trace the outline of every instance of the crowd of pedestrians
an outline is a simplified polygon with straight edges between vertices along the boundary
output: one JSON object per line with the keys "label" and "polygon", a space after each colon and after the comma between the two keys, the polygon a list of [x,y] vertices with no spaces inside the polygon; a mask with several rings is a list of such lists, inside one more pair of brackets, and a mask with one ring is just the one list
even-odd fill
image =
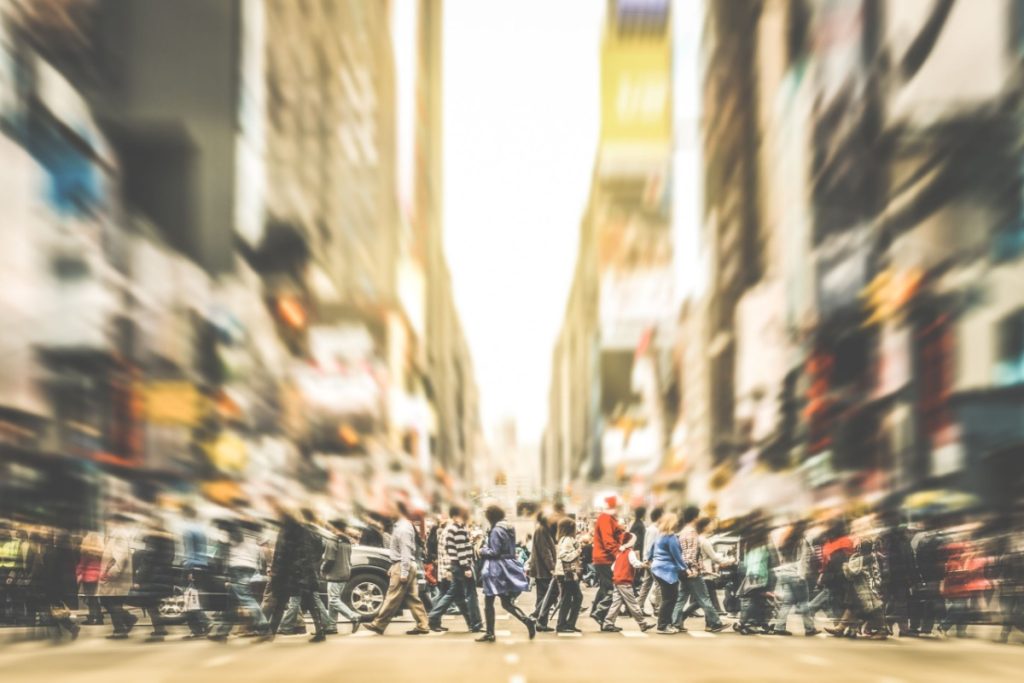
{"label": "crowd of pedestrians", "polygon": [[[43,628],[53,638],[77,638],[83,625],[110,626],[109,639],[128,639],[143,612],[150,625],[149,642],[168,638],[168,613],[177,611],[188,630],[184,637],[226,641],[232,633],[264,643],[279,634],[305,633],[305,614],[313,624],[312,642],[322,642],[344,623],[352,634],[361,628],[383,635],[402,609],[413,615],[409,636],[447,631],[442,618],[456,613],[479,642],[494,642],[497,605],[522,625],[531,640],[539,633],[578,634],[581,613],[590,617],[602,633],[620,632],[619,617],[628,616],[640,630],[669,635],[685,632],[688,619],[701,615],[706,632],[725,631],[728,618],[735,633],[790,636],[792,619],[798,619],[806,636],[826,635],[876,639],[966,634],[974,623],[1000,624],[1000,640],[1006,641],[1014,628],[1024,631],[1024,548],[1009,519],[930,518],[909,526],[899,514],[773,524],[758,514],[734,524],[728,535],[714,534],[718,522],[697,508],[634,510],[627,520],[619,517],[619,502],[612,496],[593,519],[576,518],[559,506],[537,513],[533,531],[521,540],[501,507],[487,506],[478,525],[473,510],[457,505],[433,519],[400,503],[394,520],[371,521],[357,534],[341,519],[322,521],[309,509],[276,505],[276,520],[234,519],[204,524],[190,506],[181,507],[176,534],[159,514],[111,515],[105,530],[73,535],[64,530],[0,523],[0,624]],[[385,548],[390,559],[386,594],[376,614],[362,615],[344,600],[351,573],[353,543]],[[583,587],[589,578],[596,590],[585,613]],[[519,606],[519,595],[533,591],[532,611]]]}

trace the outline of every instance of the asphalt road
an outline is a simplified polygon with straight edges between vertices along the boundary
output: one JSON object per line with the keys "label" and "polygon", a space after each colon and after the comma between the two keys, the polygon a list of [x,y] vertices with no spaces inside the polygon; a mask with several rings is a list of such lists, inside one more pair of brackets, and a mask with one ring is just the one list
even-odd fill
{"label": "asphalt road", "polygon": [[244,638],[220,644],[205,641],[142,643],[146,629],[139,628],[128,641],[106,641],[109,627],[86,627],[78,642],[53,646],[37,641],[0,646],[0,679],[5,683],[52,681],[63,683],[115,683],[121,681],[153,683],[189,683],[239,681],[250,683],[299,683],[309,681],[373,681],[421,683],[463,681],[508,683],[672,681],[741,681],[895,683],[972,683],[976,681],[1020,681],[1024,672],[1024,641],[1018,633],[1008,646],[987,641],[995,632],[979,629],[978,639],[855,641],[822,637],[741,636],[730,632],[705,634],[700,618],[687,623],[691,632],[674,636],[640,633],[635,624],[619,619],[626,632],[615,634],[598,633],[592,620],[581,618],[582,637],[541,634],[531,643],[523,627],[499,614],[497,644],[476,644],[460,619],[445,620],[452,632],[425,636],[405,636],[409,621],[396,621],[383,638],[366,632],[331,637],[323,644],[309,644],[304,636],[278,637],[274,642],[257,645]]}

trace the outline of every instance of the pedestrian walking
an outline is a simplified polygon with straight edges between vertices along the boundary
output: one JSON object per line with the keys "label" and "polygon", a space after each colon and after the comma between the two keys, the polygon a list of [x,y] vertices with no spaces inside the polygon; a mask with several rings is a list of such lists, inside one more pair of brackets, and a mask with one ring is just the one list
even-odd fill
{"label": "pedestrian walking", "polygon": [[615,622],[620,610],[624,607],[637,623],[641,631],[645,632],[653,626],[645,621],[634,591],[635,572],[645,567],[634,547],[637,539],[633,534],[628,532],[623,535],[623,543],[613,565],[613,574],[614,596],[605,622],[600,629],[604,632],[618,632],[622,630]]}
{"label": "pedestrian walking", "polygon": [[[536,524],[532,540],[532,549],[528,566],[528,575],[534,579],[536,586],[536,604],[531,616],[534,620],[539,620],[543,617],[545,625],[547,621],[547,608],[546,599],[552,582],[553,572],[556,560],[556,545],[549,528],[549,522],[543,511],[537,513]],[[551,630],[546,627],[538,630]]]}
{"label": "pedestrian walking", "polygon": [[[640,506],[634,509],[634,520],[628,531],[635,537],[634,550],[642,563],[647,562],[650,558],[645,553],[646,521],[647,511],[645,506]],[[638,595],[644,580],[646,569],[642,567],[634,571],[634,595]]]}
{"label": "pedestrian walking", "polygon": [[805,636],[810,637],[818,634],[813,616],[808,609],[809,593],[807,578],[812,550],[806,538],[806,522],[798,521],[785,529],[777,544],[773,543],[777,565],[775,570],[777,589],[779,596],[779,607],[775,620],[771,623],[770,631],[771,635],[786,636],[792,635],[787,624],[790,613],[796,611],[802,617]]}
{"label": "pedestrian walking", "polygon": [[442,618],[454,604],[463,617],[470,632],[477,633],[483,631],[483,626],[478,605],[473,567],[473,549],[467,526],[468,512],[456,505],[450,509],[450,522],[445,534],[445,552],[449,574],[449,589],[433,607],[428,616],[430,631],[441,632],[448,631],[441,623]]}
{"label": "pedestrian walking", "polygon": [[739,620],[734,625],[734,630],[743,635],[769,632],[769,621],[773,618],[772,607],[774,578],[772,557],[768,547],[768,534],[764,521],[756,520],[748,532],[746,540],[749,548],[746,553],[744,565],[744,576],[738,591],[741,601],[741,611]]}
{"label": "pedestrian walking", "polygon": [[250,632],[258,636],[259,642],[269,640],[271,636],[269,624],[253,595],[250,588],[253,577],[258,574],[262,550],[256,540],[246,533],[238,523],[229,526],[226,553],[224,560],[227,597],[225,608],[212,628],[208,639],[225,643],[233,626],[238,623],[247,624]]}
{"label": "pedestrian walking", "polygon": [[[705,620],[705,630],[711,632],[720,632],[724,627],[710,599],[701,568],[703,563],[699,535],[696,528],[696,522],[700,514],[697,506],[689,506],[684,511],[682,521],[683,527],[679,534],[682,556],[687,569],[681,576],[679,593],[673,613],[673,620],[678,630],[685,630],[685,618],[693,611],[699,608],[703,611]],[[692,602],[692,607],[686,608],[686,601]]]}
{"label": "pedestrian walking", "polygon": [[198,517],[198,511],[191,505],[184,505],[180,510],[185,521],[182,533],[183,561],[182,565],[188,586],[196,591],[200,598],[198,608],[186,610],[185,617],[190,633],[187,639],[203,639],[210,631],[211,623],[202,607],[202,595],[211,589],[209,543],[205,525]]}
{"label": "pedestrian walking", "polygon": [[[638,598],[641,609],[646,610],[647,598],[651,598],[654,615],[658,613],[660,602],[660,592],[649,567],[653,560],[653,554],[654,546],[659,536],[658,523],[664,513],[663,508],[657,507],[650,512],[650,521],[646,526],[644,538],[642,559],[648,564],[648,568],[644,570]],[[645,616],[650,616],[646,611]]]}
{"label": "pedestrian walking", "polygon": [[558,521],[557,536],[557,556],[553,574],[559,585],[559,590],[562,597],[556,629],[558,633],[580,633],[576,625],[582,603],[582,592],[580,585],[582,570],[581,552],[576,536],[577,532],[575,521],[568,517],[563,517]]}
{"label": "pedestrian walking", "polygon": [[657,583],[661,598],[658,616],[657,633],[668,635],[679,633],[680,629],[673,625],[672,615],[678,596],[680,576],[688,569],[683,559],[678,536],[679,526],[679,519],[677,515],[669,513],[662,516],[657,526],[658,537],[654,546],[651,569]]}
{"label": "pedestrian walking", "polygon": [[526,627],[531,640],[535,637],[536,631],[534,620],[523,612],[515,603],[515,598],[521,593],[529,590],[529,583],[522,565],[515,556],[516,541],[514,528],[504,521],[505,511],[494,504],[485,509],[485,517],[490,525],[490,529],[487,540],[480,553],[485,562],[483,568],[483,588],[485,599],[485,622],[486,632],[476,642],[495,642],[495,599],[500,600],[503,609],[522,623]]}
{"label": "pedestrian walking", "polygon": [[77,589],[75,551],[70,536],[66,531],[54,529],[51,534],[51,543],[43,555],[44,574],[43,579],[43,590],[50,617],[55,625],[54,640],[60,640],[62,630],[67,632],[72,640],[77,639],[81,627],[72,619],[72,610],[78,610],[78,593]]}
{"label": "pedestrian walking", "polygon": [[320,599],[315,595],[319,585],[318,567],[322,553],[322,547],[313,532],[291,513],[277,506],[282,518],[271,570],[269,589],[274,594],[274,605],[269,625],[271,634],[276,634],[288,607],[290,599],[294,597],[298,599],[301,610],[310,613],[314,623],[315,633],[309,642],[323,642],[326,638],[326,627],[321,610],[316,607]]}
{"label": "pedestrian walking", "polygon": [[352,544],[347,534],[345,520],[337,519],[330,523],[330,536],[324,540],[324,551],[321,572],[324,579],[327,583],[328,598],[327,613],[333,623],[336,614],[339,614],[351,623],[351,633],[356,633],[361,623],[361,616],[342,599],[346,585],[351,577],[351,566]]}
{"label": "pedestrian walking", "polygon": [[135,563],[135,582],[132,593],[133,603],[144,609],[150,618],[152,630],[146,642],[160,642],[169,634],[160,611],[161,602],[173,594],[175,579],[174,561],[175,555],[175,540],[166,530],[161,520],[155,515],[149,515],[144,538],[144,550],[140,553],[136,553]]}
{"label": "pedestrian walking", "polygon": [[946,549],[948,559],[946,563],[945,574],[939,591],[946,602],[946,615],[939,627],[940,634],[945,635],[955,627],[957,637],[965,637],[973,612],[973,608],[980,596],[991,589],[991,585],[986,575],[987,561],[970,543],[950,543]]}
{"label": "pedestrian walking", "polygon": [[862,627],[865,634],[875,639],[885,639],[887,635],[884,620],[883,603],[881,593],[881,576],[878,558],[872,541],[865,539],[859,543],[855,552],[843,567],[844,574],[850,583],[851,595],[850,603],[843,615],[842,623],[846,630],[845,635],[852,637],[860,634]]}
{"label": "pedestrian walking", "polygon": [[97,592],[101,570],[101,562],[103,554],[103,540],[101,535],[93,530],[84,535],[79,546],[79,551],[75,574],[78,587],[88,609],[88,616],[84,623],[86,625],[103,625],[103,618],[100,603]]}
{"label": "pedestrian walking", "polygon": [[395,523],[391,536],[390,552],[392,564],[389,570],[389,587],[383,604],[375,619],[365,628],[382,636],[392,620],[403,607],[410,610],[416,623],[415,627],[407,632],[408,635],[419,635],[429,633],[429,624],[424,604],[419,594],[416,559],[417,549],[417,533],[413,522],[422,519],[421,515],[409,510],[404,503],[399,502],[398,507],[401,518]]}
{"label": "pedestrian walking", "polygon": [[1002,617],[1002,629],[997,641],[1007,643],[1014,627],[1024,633],[1024,549],[1014,545],[1013,539],[1005,535],[998,540],[995,574],[998,585],[999,600]]}
{"label": "pedestrian walking", "polygon": [[108,531],[101,560],[101,569],[97,591],[101,604],[110,617],[113,632],[106,637],[110,639],[126,639],[138,619],[124,608],[133,585],[133,562],[131,546],[132,533],[127,524],[128,519],[121,515],[115,515],[108,521]]}
{"label": "pedestrian walking", "polygon": [[901,638],[907,635],[910,629],[910,616],[912,592],[920,582],[909,535],[905,526],[900,524],[897,516],[890,514],[887,518],[887,528],[879,539],[879,554],[882,560],[882,578],[886,625],[890,632],[897,632]]}
{"label": "pedestrian walking", "polygon": [[600,625],[604,623],[613,597],[612,565],[621,543],[624,530],[613,514],[619,505],[615,495],[605,498],[605,509],[598,517],[594,526],[593,539],[592,562],[598,587],[589,615]]}

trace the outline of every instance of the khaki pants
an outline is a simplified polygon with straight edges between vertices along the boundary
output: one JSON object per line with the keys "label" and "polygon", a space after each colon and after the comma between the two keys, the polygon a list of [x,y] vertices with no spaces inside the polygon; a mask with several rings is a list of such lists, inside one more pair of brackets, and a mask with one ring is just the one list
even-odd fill
{"label": "khaki pants", "polygon": [[619,614],[621,608],[625,607],[627,612],[635,619],[638,624],[642,626],[646,623],[642,614],[642,610],[638,601],[633,592],[633,586],[630,584],[615,584],[614,589],[613,601],[604,624],[608,626],[615,626],[615,621]]}
{"label": "khaki pants", "polygon": [[429,625],[424,605],[420,598],[415,567],[411,567],[408,577],[403,581],[400,576],[401,568],[399,563],[394,563],[389,570],[389,585],[385,600],[378,614],[371,624],[373,628],[382,630],[386,629],[392,619],[404,606],[411,611],[418,628],[427,630]]}

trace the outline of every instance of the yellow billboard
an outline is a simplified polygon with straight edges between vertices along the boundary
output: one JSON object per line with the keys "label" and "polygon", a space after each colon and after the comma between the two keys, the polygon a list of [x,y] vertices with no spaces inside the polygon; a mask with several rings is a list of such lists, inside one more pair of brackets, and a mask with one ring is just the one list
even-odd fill
{"label": "yellow billboard", "polygon": [[602,50],[602,122],[601,143],[651,146],[663,144],[667,147],[671,144],[672,94],[671,71],[671,43],[668,36],[638,36],[620,37],[611,32],[605,38]]}

